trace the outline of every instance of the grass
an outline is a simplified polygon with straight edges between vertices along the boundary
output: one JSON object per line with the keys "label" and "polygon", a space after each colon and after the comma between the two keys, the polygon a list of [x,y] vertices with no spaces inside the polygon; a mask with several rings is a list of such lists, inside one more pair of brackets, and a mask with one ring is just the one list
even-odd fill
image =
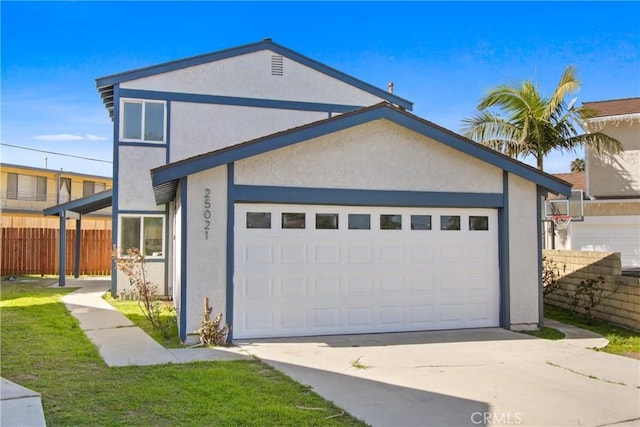
{"label": "grass", "polygon": [[563,309],[547,305],[545,305],[544,310],[545,317],[592,331],[601,335],[610,341],[608,346],[599,350],[610,353],[638,359],[640,359],[640,333],[636,332],[599,320],[590,321],[586,318],[574,315],[568,310]]}
{"label": "grass", "polygon": [[548,327],[544,327],[538,331],[522,331],[522,333],[540,338],[551,340],[559,340],[564,338],[565,336],[564,334],[556,329]]}
{"label": "grass", "polygon": [[72,317],[60,300],[63,295],[72,292],[73,288],[47,288],[47,281],[32,282],[1,282],[0,287],[0,343],[2,351],[0,362],[3,377],[41,393],[47,425],[130,425],[187,426],[214,425],[237,426],[290,425],[294,426],[315,425],[342,426],[363,424],[303,386],[257,360],[225,362],[204,362],[176,365],[110,368],[104,364],[96,348],[79,328],[78,321]]}
{"label": "grass", "polygon": [[123,314],[137,326],[139,327],[160,344],[167,348],[179,348],[184,347],[181,342],[178,335],[177,322],[175,312],[170,310],[172,306],[170,302],[166,302],[167,309],[163,311],[161,316],[163,323],[168,325],[168,329],[166,334],[154,330],[148,320],[144,315],[137,301],[114,299],[107,293],[104,298],[108,302]]}

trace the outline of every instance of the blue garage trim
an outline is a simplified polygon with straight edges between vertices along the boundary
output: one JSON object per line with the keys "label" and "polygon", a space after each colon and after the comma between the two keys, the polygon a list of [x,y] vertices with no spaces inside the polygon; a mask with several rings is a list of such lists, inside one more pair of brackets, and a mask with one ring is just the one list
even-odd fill
{"label": "blue garage trim", "polygon": [[187,234],[188,230],[187,223],[187,198],[188,195],[187,176],[181,180],[181,243],[181,257],[180,261],[181,265],[181,280],[180,303],[180,314],[179,325],[180,341],[185,342],[187,338],[186,326],[187,322],[187,254],[188,244]]}
{"label": "blue garage trim", "polygon": [[234,185],[231,202],[241,202],[309,204],[378,206],[423,207],[453,207],[476,208],[493,208],[502,207],[503,201],[503,195],[498,193],[466,193],[444,192],[413,191],[377,190],[363,190],[332,188],[284,187],[273,186]]}
{"label": "blue garage trim", "polygon": [[498,231],[499,269],[500,293],[500,326],[506,329],[510,329],[511,325],[510,314],[510,276],[509,237],[509,172],[503,171],[503,201],[502,206],[498,211]]}
{"label": "blue garage trim", "polygon": [[329,113],[334,112],[343,113],[353,111],[362,108],[362,105],[350,105],[280,100],[212,95],[172,92],[128,89],[121,89],[121,97],[143,99],[161,100],[194,103],[238,106],[249,107],[293,110],[306,111],[327,112]]}
{"label": "blue garage trim", "polygon": [[555,193],[570,195],[571,187],[568,183],[497,152],[388,104],[378,104],[373,106],[285,131],[252,140],[244,143],[214,151],[153,169],[152,174],[152,185],[156,187],[184,176],[274,150],[377,120],[386,119],[419,133],[445,145],[486,162],[492,165],[531,181]]}
{"label": "blue garage trim", "polygon": [[543,299],[544,293],[544,289],[542,279],[542,250],[543,246],[542,207],[542,202],[545,191],[541,188],[537,187],[536,201],[537,217],[537,232],[538,254],[538,272],[539,294],[538,301],[539,299],[539,316],[538,327],[541,328],[544,326],[544,303]]}
{"label": "blue garage trim", "polygon": [[413,103],[379,88],[334,69],[285,47],[275,43],[268,38],[259,42],[206,54],[169,62],[139,69],[111,75],[96,79],[96,85],[101,93],[105,106],[109,108],[111,100],[109,93],[110,86],[114,86],[122,82],[133,80],[165,73],[251,53],[263,50],[269,50],[279,54],[317,71],[350,85],[407,109],[412,110]]}
{"label": "blue garage trim", "polygon": [[[119,225],[118,223],[119,203],[119,185],[116,184],[119,182],[119,146],[116,142],[119,138],[119,112],[120,108],[119,103],[119,84],[113,86],[113,97],[114,101],[113,108],[114,113],[113,140],[113,170],[112,205],[112,248],[117,246]],[[115,259],[112,258],[111,265],[111,296],[115,298],[117,294],[117,268]]]}
{"label": "blue garage trim", "polygon": [[235,210],[234,201],[235,195],[234,172],[234,163],[227,164],[227,198],[226,253],[227,258],[226,267],[226,303],[227,323],[229,327],[228,341],[230,342],[233,338],[234,293],[234,285],[233,281],[234,273],[234,245],[235,247],[234,238]]}

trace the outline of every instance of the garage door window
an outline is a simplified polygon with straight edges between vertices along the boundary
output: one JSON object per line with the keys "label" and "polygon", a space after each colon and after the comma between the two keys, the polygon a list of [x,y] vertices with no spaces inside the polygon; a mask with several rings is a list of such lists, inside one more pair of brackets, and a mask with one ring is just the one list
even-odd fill
{"label": "garage door window", "polygon": [[446,215],[442,215],[440,218],[440,230],[460,230],[460,216]]}
{"label": "garage door window", "polygon": [[271,229],[271,213],[265,212],[246,212],[246,227],[249,229]]}
{"label": "garage door window", "polygon": [[431,230],[431,215],[411,215],[411,230]]}
{"label": "garage door window", "polygon": [[370,230],[370,214],[348,214],[348,228],[353,230],[358,229],[363,229]]}
{"label": "garage door window", "polygon": [[330,214],[323,214],[319,213],[315,215],[316,221],[316,229],[338,229],[338,214],[328,213]]}
{"label": "garage door window", "polygon": [[469,216],[469,230],[478,230],[485,231],[489,229],[488,224],[488,217],[486,216]]}
{"label": "garage door window", "polygon": [[282,213],[282,229],[305,229],[305,213]]}
{"label": "garage door window", "polygon": [[393,215],[382,214],[380,217],[380,230],[402,230],[402,215]]}

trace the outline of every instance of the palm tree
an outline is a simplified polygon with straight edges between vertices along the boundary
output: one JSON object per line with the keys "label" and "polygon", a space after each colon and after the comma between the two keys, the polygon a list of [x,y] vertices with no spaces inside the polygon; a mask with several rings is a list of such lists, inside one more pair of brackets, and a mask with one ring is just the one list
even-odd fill
{"label": "palm tree", "polygon": [[583,172],[585,171],[585,163],[584,159],[580,158],[575,158],[571,163],[571,171],[572,173]]}
{"label": "palm tree", "polygon": [[[553,150],[574,151],[583,144],[587,144],[595,148],[597,152],[607,151],[614,152],[623,151],[619,141],[602,133],[579,133],[585,120],[593,116],[595,111],[576,106],[577,97],[566,104],[565,97],[578,91],[580,84],[576,77],[576,70],[572,65],[565,69],[557,87],[549,98],[545,98],[539,93],[536,85],[530,81],[525,81],[520,85],[500,85],[494,88],[481,100],[475,117],[463,119],[463,132],[465,136],[515,158],[531,155],[536,159],[538,169],[543,170],[543,158]],[[494,107],[498,112],[491,111]]]}

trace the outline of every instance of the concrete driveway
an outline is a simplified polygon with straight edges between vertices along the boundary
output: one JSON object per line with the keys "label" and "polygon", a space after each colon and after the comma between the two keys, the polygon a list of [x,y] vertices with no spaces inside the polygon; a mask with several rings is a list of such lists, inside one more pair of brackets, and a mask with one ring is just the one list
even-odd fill
{"label": "concrete driveway", "polygon": [[372,426],[449,426],[498,425],[569,426],[640,425],[640,361],[583,348],[579,342],[543,340],[497,328],[483,329],[268,340],[236,341],[237,350],[254,355],[300,382],[311,386],[318,393]]}

